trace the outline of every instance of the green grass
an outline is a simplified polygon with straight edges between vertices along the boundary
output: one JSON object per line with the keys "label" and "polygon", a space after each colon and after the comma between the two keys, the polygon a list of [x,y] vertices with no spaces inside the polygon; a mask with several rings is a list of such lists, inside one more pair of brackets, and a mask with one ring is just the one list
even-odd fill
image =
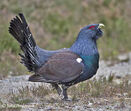
{"label": "green grass", "polygon": [[22,108],[19,106],[13,105],[15,106],[10,106],[6,105],[8,106],[4,105],[0,107],[0,110],[3,111],[21,111]]}
{"label": "green grass", "polygon": [[0,22],[2,25],[1,24],[0,29],[1,37],[0,35],[1,40],[0,38],[0,45],[1,43],[0,48],[0,54],[4,52],[5,51],[11,51],[11,52],[16,54],[17,53],[18,53],[20,49],[18,43],[17,44],[16,40],[12,39],[14,38],[10,36],[8,30],[8,26],[6,26],[8,25],[4,26],[6,24],[2,24],[2,22]]}
{"label": "green grass", "polygon": [[25,75],[29,74],[29,73],[24,66],[25,65],[20,64],[20,58],[19,57],[12,54],[10,53],[12,52],[4,52],[1,54],[0,63],[0,79],[2,79],[8,76],[12,76]]}
{"label": "green grass", "polygon": [[19,111],[23,108],[21,106],[17,105],[11,105],[4,103],[0,101],[0,111]]}
{"label": "green grass", "polygon": [[39,87],[30,87],[26,86],[28,87],[24,87],[20,89],[19,88],[19,93],[17,94],[13,93],[10,95],[9,96],[10,100],[9,98],[9,102],[13,104],[24,105],[36,102],[39,100],[40,101],[47,99],[45,98],[48,97],[49,94],[54,93],[53,89],[52,91],[51,91],[47,89],[44,89],[46,88],[42,85],[37,86]]}
{"label": "green grass", "polygon": [[32,102],[32,100],[28,98],[24,99],[20,99],[20,97],[12,97],[12,101],[16,104],[22,105],[27,104]]}
{"label": "green grass", "polygon": [[[98,80],[94,78],[93,80],[88,80],[87,82],[81,83],[77,86],[73,86],[70,90],[69,88],[69,93],[70,95],[80,97],[78,98],[85,97],[89,98],[93,97],[95,98],[108,97],[116,97],[118,93],[119,94],[120,94],[122,97],[124,93],[127,93],[127,98],[130,98],[130,88],[131,90],[129,79],[131,77],[126,77],[121,80],[122,79],[117,79],[112,75],[111,74],[108,78],[102,77],[98,79]],[[114,81],[118,80],[122,81],[119,84]]]}

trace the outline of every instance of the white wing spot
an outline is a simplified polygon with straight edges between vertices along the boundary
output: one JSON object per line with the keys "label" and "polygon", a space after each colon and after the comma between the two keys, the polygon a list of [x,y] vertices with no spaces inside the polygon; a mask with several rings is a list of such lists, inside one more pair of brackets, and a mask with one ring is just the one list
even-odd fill
{"label": "white wing spot", "polygon": [[82,60],[81,58],[77,58],[76,60],[79,64],[80,62],[81,64]]}

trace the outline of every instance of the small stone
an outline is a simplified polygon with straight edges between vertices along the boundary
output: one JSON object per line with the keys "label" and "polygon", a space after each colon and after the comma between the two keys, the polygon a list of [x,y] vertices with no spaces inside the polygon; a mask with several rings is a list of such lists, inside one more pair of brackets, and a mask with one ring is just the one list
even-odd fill
{"label": "small stone", "polygon": [[129,55],[127,54],[123,54],[118,56],[118,60],[121,62],[128,62],[129,60]]}
{"label": "small stone", "polygon": [[94,104],[90,102],[89,102],[88,106],[92,106]]}

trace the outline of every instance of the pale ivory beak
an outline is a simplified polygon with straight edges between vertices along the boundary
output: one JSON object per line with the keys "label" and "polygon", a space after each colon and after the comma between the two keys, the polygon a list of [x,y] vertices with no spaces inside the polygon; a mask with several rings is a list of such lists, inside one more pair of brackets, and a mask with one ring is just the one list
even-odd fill
{"label": "pale ivory beak", "polygon": [[98,27],[99,28],[101,29],[105,27],[105,25],[101,23],[100,23]]}

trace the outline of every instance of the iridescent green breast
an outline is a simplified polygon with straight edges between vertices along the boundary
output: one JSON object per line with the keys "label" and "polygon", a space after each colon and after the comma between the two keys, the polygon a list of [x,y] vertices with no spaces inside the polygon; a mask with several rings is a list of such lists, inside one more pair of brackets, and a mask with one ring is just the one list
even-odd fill
{"label": "iridescent green breast", "polygon": [[99,67],[99,54],[94,54],[96,55],[86,56],[81,56],[83,55],[79,56],[82,58],[86,68],[94,68],[92,69],[96,68],[95,69]]}

